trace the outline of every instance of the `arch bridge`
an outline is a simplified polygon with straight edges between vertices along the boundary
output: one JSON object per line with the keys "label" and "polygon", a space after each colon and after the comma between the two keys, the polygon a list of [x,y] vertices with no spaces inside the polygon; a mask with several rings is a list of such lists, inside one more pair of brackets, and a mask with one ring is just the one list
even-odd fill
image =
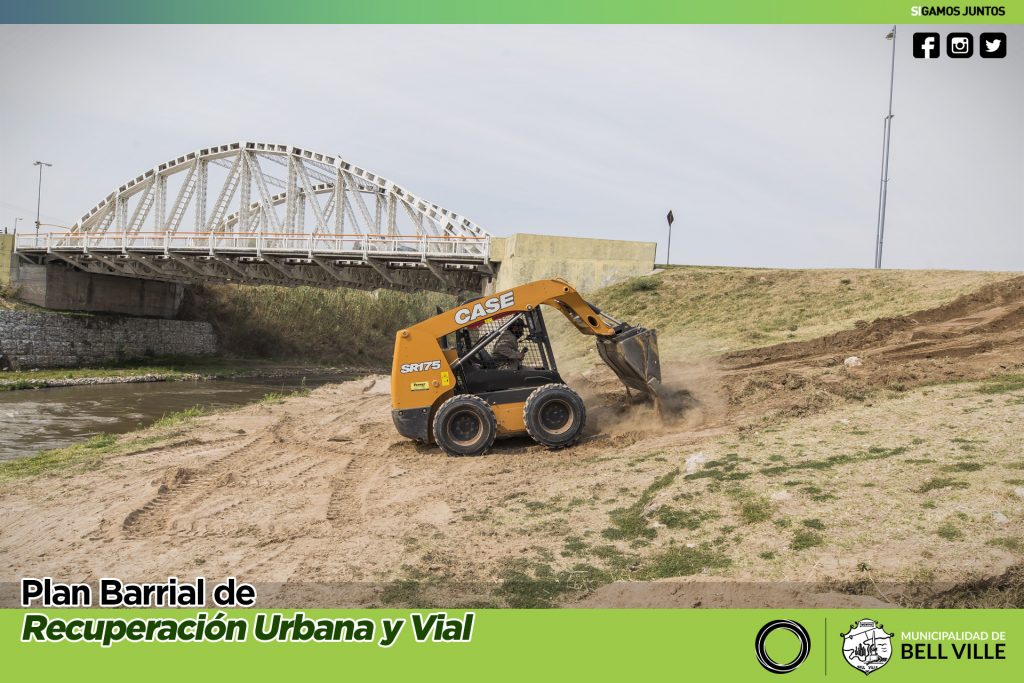
{"label": "arch bridge", "polygon": [[368,290],[386,288],[407,291],[431,290],[455,293],[480,290],[494,273],[489,258],[490,234],[469,219],[426,200],[391,181],[332,154],[319,153],[293,146],[258,142],[238,142],[196,150],[156,166],[114,189],[66,232],[17,235],[16,248],[20,258],[40,265],[61,262],[88,273],[179,283],[233,283],[331,287],[344,286]]}

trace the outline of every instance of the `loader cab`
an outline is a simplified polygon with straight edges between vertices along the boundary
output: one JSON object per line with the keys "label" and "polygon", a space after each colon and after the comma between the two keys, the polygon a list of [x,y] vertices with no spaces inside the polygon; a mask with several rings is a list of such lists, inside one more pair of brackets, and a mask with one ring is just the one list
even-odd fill
{"label": "loader cab", "polygon": [[[467,393],[479,395],[485,399],[509,399],[508,392],[529,393],[535,388],[552,383],[562,383],[556,365],[542,313],[538,307],[524,313],[524,334],[519,338],[517,346],[525,352],[521,360],[504,359],[495,354],[495,348],[501,336],[492,340],[461,364],[456,372],[456,394]],[[478,324],[462,328],[449,337],[448,343],[453,343],[457,356],[461,358],[471,351],[480,341],[500,328],[509,319],[509,315],[485,319]]]}

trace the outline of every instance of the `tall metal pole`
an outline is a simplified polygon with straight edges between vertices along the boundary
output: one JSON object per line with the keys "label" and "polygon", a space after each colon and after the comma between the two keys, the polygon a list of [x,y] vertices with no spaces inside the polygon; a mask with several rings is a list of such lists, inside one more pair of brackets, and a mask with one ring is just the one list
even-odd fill
{"label": "tall metal pole", "polygon": [[881,269],[884,236],[887,193],[887,186],[889,179],[889,154],[891,138],[893,95],[896,40],[896,27],[895,24],[886,36],[892,43],[889,102],[888,113],[884,120],[883,139],[883,156],[880,183],[880,193],[878,217],[876,247],[874,268]]}
{"label": "tall metal pole", "polygon": [[33,165],[38,166],[39,168],[37,199],[37,214],[35,224],[36,244],[38,247],[38,241],[40,226],[41,188],[43,166],[52,167],[52,164],[36,160]]}
{"label": "tall metal pole", "polygon": [[668,235],[666,255],[666,265],[670,265],[671,246],[671,242],[672,226],[670,222],[668,230]]}

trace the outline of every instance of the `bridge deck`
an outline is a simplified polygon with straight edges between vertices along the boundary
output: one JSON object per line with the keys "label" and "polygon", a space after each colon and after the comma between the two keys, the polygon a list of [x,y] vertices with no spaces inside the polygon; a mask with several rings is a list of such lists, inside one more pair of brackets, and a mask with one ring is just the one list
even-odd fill
{"label": "bridge deck", "polygon": [[365,289],[388,288],[408,291],[427,290],[458,292],[478,290],[483,280],[492,275],[489,259],[489,237],[274,232],[175,232],[95,233],[78,232],[17,235],[16,251],[26,260],[41,264],[58,260],[88,272],[184,283],[222,282],[333,287],[347,286]]}

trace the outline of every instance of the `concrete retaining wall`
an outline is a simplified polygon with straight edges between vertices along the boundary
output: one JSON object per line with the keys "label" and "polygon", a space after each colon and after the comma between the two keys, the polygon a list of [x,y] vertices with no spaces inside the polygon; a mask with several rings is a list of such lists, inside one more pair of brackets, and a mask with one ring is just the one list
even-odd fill
{"label": "concrete retaining wall", "polygon": [[21,263],[13,284],[17,289],[17,298],[41,307],[57,310],[86,311],[141,316],[171,318],[176,315],[183,297],[183,285],[150,280],[94,274],[75,270],[59,264],[33,265]]}
{"label": "concrete retaining wall", "polygon": [[651,274],[654,267],[656,243],[552,236],[528,234],[515,234],[509,237],[491,239],[490,254],[498,272],[487,291],[498,291],[539,279],[558,277],[565,279],[582,292],[592,291],[632,277]]}
{"label": "concrete retaining wall", "polygon": [[197,356],[217,353],[217,341],[210,323],[91,315],[72,315],[0,310],[0,355],[6,355],[16,369],[25,370],[33,368],[96,365],[152,356]]}
{"label": "concrete retaining wall", "polygon": [[10,285],[12,277],[12,269],[15,262],[13,253],[14,239],[14,235],[8,234],[0,234],[0,287],[6,287]]}

